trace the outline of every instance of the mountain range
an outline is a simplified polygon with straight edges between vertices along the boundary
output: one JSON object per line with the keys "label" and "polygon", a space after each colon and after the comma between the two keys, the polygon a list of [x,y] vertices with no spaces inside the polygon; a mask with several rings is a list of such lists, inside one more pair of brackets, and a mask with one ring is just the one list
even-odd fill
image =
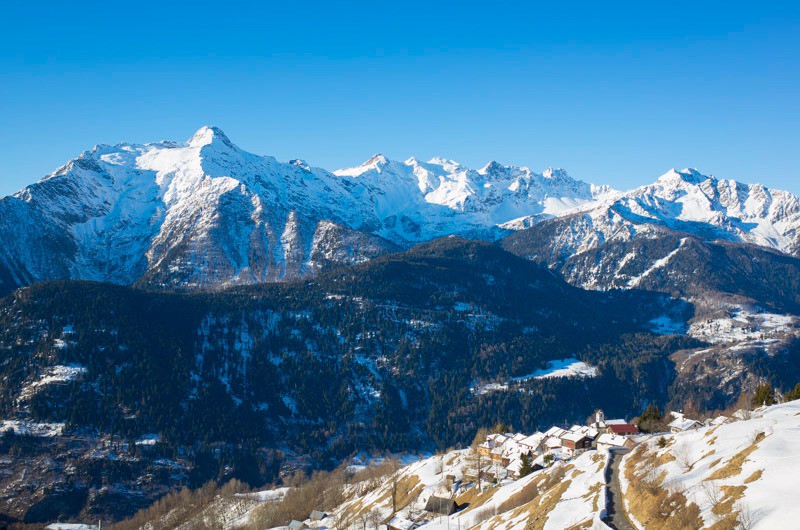
{"label": "mountain range", "polygon": [[[685,232],[704,239],[751,243],[796,256],[800,250],[800,203],[791,193],[704,176],[694,170],[670,171],[653,183],[624,193],[571,178],[564,170],[547,169],[543,172],[491,162],[477,171],[439,157],[423,163],[414,158],[399,163],[377,154],[358,167],[331,171],[312,167],[298,159],[283,164],[272,157],[253,155],[237,148],[218,127],[202,127],[186,143],[168,142],[93,147],[35,184],[0,200],[0,280],[4,294],[22,285],[53,279],[85,279],[157,289],[192,290],[304,278],[337,266],[358,263],[448,234],[493,241],[551,219],[547,254],[529,255],[556,265],[605,245],[658,237],[665,230]],[[635,286],[639,280],[632,276],[616,275],[613,281],[590,277],[574,278],[581,286],[595,288]]]}
{"label": "mountain range", "polygon": [[649,404],[700,410],[724,409],[763,382],[787,390],[800,380],[800,209],[793,194],[702,175],[694,170],[671,170],[651,184],[624,192],[575,180],[562,170],[536,171],[492,162],[477,171],[445,159],[393,161],[377,154],[360,166],[328,172],[297,159],[286,163],[240,150],[217,128],[202,127],[188,141],[95,147],[0,203],[0,355],[0,453],[14,456],[0,459],[0,521],[39,523],[70,517],[121,519],[181,487],[237,478],[253,486],[280,481],[297,470],[333,466],[356,452],[427,451],[468,443],[478,428],[501,422],[525,430],[563,422],[581,422],[596,407],[618,416],[635,417]]}

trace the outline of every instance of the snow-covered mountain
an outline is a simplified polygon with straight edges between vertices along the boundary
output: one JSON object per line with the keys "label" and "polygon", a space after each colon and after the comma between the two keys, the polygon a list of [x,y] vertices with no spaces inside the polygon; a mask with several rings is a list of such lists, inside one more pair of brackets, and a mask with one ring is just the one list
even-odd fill
{"label": "snow-covered mountain", "polygon": [[800,251],[800,203],[797,197],[789,192],[769,189],[759,184],[750,185],[703,175],[691,168],[678,171],[673,169],[660,177],[653,183],[601,202],[587,211],[584,217],[588,233],[582,240],[574,242],[576,250],[601,242],[614,239],[635,237],[641,231],[648,232],[651,225],[690,233],[711,239],[720,239],[757,244],[795,255]]}
{"label": "snow-covered mountain", "polygon": [[672,170],[658,178],[654,183],[620,194],[609,196],[566,212],[562,216],[536,224],[533,228],[510,235],[502,241],[505,248],[521,256],[544,263],[562,273],[571,283],[587,288],[643,288],[681,294],[707,287],[704,282],[713,276],[727,286],[722,291],[736,294],[735,286],[755,281],[762,285],[765,279],[756,275],[764,266],[775,271],[788,264],[785,254],[800,257],[800,203],[795,195],[787,192],[706,176],[691,168],[679,171]]}
{"label": "snow-covered mountain", "polygon": [[48,279],[87,279],[160,288],[194,289],[301,278],[334,266],[355,263],[451,233],[490,240],[557,218],[548,230],[548,261],[565,260],[610,242],[656,237],[665,229],[687,232],[706,238],[754,243],[796,255],[800,252],[800,204],[793,194],[704,176],[694,170],[670,171],[652,184],[625,193],[575,180],[562,170],[547,169],[541,175],[526,168],[490,163],[477,171],[440,157],[424,163],[412,157],[401,163],[377,154],[360,166],[331,172],[294,160],[286,163],[240,150],[218,128],[202,127],[186,143],[168,142],[93,147],[40,181],[0,201],[0,279],[2,291]]}
{"label": "snow-covered mountain", "polygon": [[165,142],[142,145],[95,146],[42,180],[0,201],[0,235],[5,243],[0,251],[0,279],[5,290],[47,279],[88,279],[160,287],[199,288],[300,278],[329,266],[355,263],[449,233],[492,238],[507,231],[499,226],[514,222],[524,227],[533,217],[552,217],[608,191],[574,180],[559,169],[537,174],[526,168],[502,166],[493,162],[477,172],[447,160],[394,162],[378,154],[361,166],[332,173],[297,160],[282,163],[271,157],[254,155],[237,148],[218,128],[202,127],[187,143]]}

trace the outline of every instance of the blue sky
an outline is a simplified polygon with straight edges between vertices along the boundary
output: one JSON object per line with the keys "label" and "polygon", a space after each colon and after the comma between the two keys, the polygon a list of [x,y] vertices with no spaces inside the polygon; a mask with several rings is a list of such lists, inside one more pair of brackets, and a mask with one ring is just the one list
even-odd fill
{"label": "blue sky", "polygon": [[286,160],[297,157],[330,169],[357,164],[379,151],[392,158],[445,156],[479,168],[491,159],[541,170],[548,166],[564,167],[575,177],[625,188],[649,182],[669,168],[691,166],[720,177],[762,183],[800,193],[800,2],[670,2],[667,8],[643,2],[544,4],[526,3],[356,3],[92,2],[27,2],[4,6],[0,23],[0,194],[10,193],[34,181],[94,144],[188,138],[202,124],[218,125],[242,148]]}

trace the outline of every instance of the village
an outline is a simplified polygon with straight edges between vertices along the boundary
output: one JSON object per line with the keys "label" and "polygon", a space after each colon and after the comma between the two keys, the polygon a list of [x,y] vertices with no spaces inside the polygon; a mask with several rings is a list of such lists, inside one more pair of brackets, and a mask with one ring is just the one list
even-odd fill
{"label": "village", "polygon": [[[468,509],[470,503],[463,500],[501,488],[515,488],[517,484],[527,483],[523,478],[561,463],[574,463],[580,468],[590,462],[605,461],[608,451],[625,452],[647,438],[691,431],[709,425],[718,425],[744,418],[720,416],[703,421],[691,419],[680,412],[670,412],[667,417],[667,431],[659,433],[642,433],[633,422],[625,419],[607,419],[602,410],[597,410],[586,425],[573,425],[566,428],[556,426],[530,434],[510,432],[492,432],[470,448],[420,462],[419,475],[429,477],[424,482],[430,484],[415,502],[358,519],[344,522],[345,518],[319,511],[313,511],[305,521],[295,520],[288,525],[289,530],[320,529],[324,528],[370,530],[371,526],[378,530],[413,530],[422,526],[437,530],[451,526],[469,528],[479,523],[487,515],[480,510]],[[578,458],[593,451],[596,457]],[[460,517],[465,510],[469,517]],[[401,491],[400,496],[411,492]]]}

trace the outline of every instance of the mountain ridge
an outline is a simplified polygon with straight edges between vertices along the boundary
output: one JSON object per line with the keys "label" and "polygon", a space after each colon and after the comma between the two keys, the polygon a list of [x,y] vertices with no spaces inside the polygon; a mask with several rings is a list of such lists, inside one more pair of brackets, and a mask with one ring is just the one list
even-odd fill
{"label": "mountain ridge", "polygon": [[690,232],[701,237],[757,244],[796,256],[800,250],[800,202],[787,192],[708,177],[695,170],[671,170],[651,184],[623,192],[573,179],[564,170],[549,168],[539,174],[524,166],[507,166],[493,160],[477,171],[440,156],[423,163],[414,157],[398,163],[378,153],[359,166],[332,171],[313,167],[300,159],[282,163],[273,157],[251,154],[237,147],[220,128],[205,126],[185,142],[97,145],[41,180],[0,201],[0,235],[6,243],[0,251],[0,289],[4,294],[20,286],[51,279],[88,279],[149,288],[187,290],[307,278],[329,268],[354,264],[448,234],[492,241],[550,219],[571,219],[554,244],[568,258],[612,241],[649,237],[660,228]]}

